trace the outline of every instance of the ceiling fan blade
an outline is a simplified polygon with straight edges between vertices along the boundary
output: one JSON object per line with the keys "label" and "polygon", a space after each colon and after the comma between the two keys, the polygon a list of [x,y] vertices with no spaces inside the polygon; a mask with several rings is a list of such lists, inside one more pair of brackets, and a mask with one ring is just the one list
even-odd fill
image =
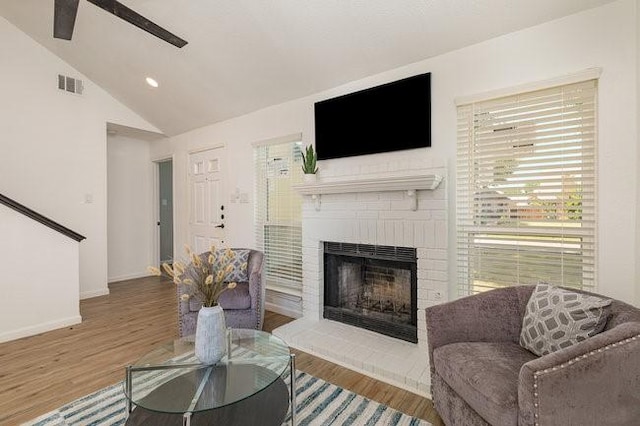
{"label": "ceiling fan blade", "polygon": [[54,7],[54,38],[69,40],[71,40],[74,28],[78,7],[79,0],[55,0]]}
{"label": "ceiling fan blade", "polygon": [[115,0],[87,0],[91,3],[113,14],[147,32],[179,48],[181,48],[187,44],[187,41],[186,41],[163,28],[141,15]]}

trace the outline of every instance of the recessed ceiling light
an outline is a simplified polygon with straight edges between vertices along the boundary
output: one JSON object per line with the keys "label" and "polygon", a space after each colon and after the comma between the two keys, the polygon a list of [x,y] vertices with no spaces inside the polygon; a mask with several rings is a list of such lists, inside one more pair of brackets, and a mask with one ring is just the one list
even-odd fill
{"label": "recessed ceiling light", "polygon": [[150,77],[146,77],[146,83],[152,87],[156,88],[159,86],[158,82],[154,79]]}

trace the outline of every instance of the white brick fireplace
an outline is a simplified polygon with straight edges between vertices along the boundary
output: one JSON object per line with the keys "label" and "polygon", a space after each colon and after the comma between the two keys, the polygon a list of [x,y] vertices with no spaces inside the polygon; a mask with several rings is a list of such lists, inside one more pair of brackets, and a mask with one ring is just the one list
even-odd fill
{"label": "white brick fireplace", "polygon": [[[278,335],[294,347],[423,395],[429,395],[429,387],[424,308],[448,299],[447,195],[445,167],[424,164],[415,160],[382,165],[347,165],[340,169],[334,167],[328,174],[325,170],[316,184],[305,184],[298,188],[305,200],[303,206],[303,317],[274,331]],[[417,252],[417,315],[418,345],[348,325],[323,319],[324,288],[323,283],[323,243],[334,242],[390,246],[415,247]]]}

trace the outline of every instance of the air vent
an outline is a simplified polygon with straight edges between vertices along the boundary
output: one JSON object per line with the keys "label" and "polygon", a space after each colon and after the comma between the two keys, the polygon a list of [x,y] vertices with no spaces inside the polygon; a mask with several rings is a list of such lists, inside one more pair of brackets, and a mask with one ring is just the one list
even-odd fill
{"label": "air vent", "polygon": [[58,89],[68,92],[78,94],[82,94],[84,88],[82,80],[76,79],[72,77],[62,75],[58,74]]}

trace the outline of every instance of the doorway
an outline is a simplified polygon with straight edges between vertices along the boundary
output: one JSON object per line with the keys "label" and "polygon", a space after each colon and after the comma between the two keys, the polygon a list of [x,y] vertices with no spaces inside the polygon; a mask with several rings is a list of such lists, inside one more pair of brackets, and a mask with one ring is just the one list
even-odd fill
{"label": "doorway", "polygon": [[225,217],[228,213],[225,209],[224,201],[226,197],[225,172],[225,151],[223,147],[218,147],[201,151],[191,152],[189,156],[189,242],[194,253],[201,253],[209,250],[212,245],[220,246],[224,244],[225,232]]}
{"label": "doorway", "polygon": [[173,163],[172,159],[156,162],[157,166],[158,197],[157,204],[157,219],[159,255],[160,264],[165,263],[173,263],[174,256],[173,249]]}

